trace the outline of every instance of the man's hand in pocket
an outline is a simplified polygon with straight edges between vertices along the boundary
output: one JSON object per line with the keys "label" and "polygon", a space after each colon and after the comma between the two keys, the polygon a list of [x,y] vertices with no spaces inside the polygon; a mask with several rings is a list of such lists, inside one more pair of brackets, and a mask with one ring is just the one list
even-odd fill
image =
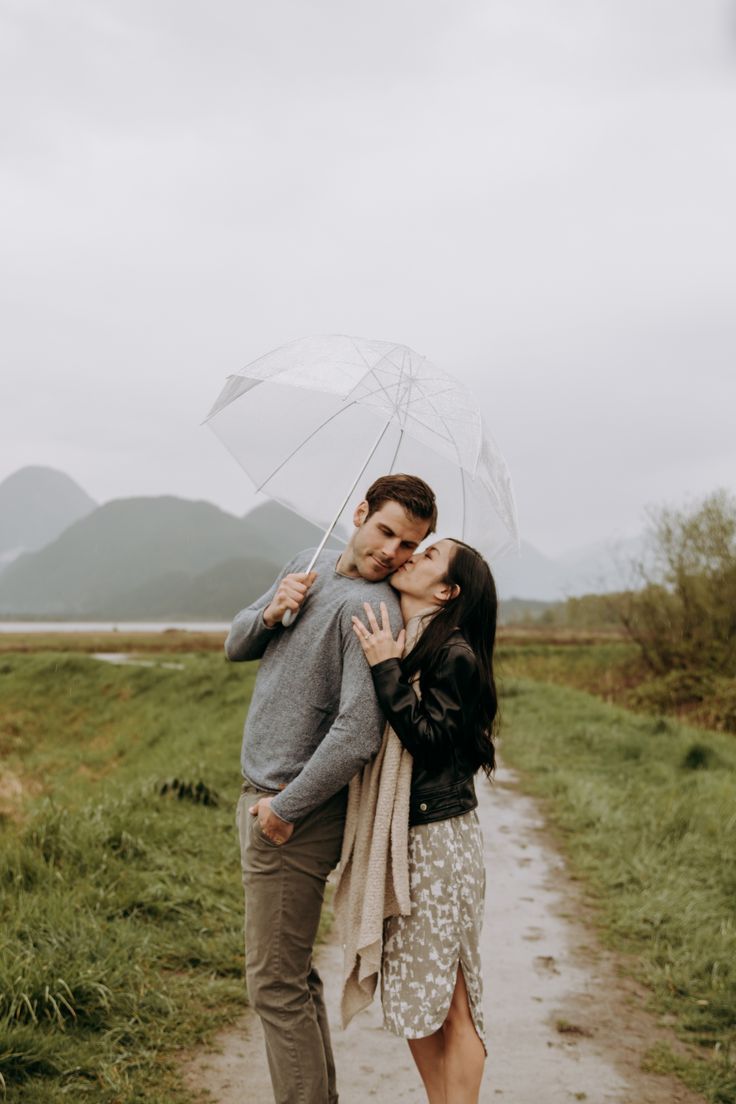
{"label": "man's hand in pocket", "polygon": [[283,844],[291,837],[295,825],[284,820],[270,808],[273,797],[263,797],[255,804],[248,808],[250,814],[258,817],[259,825],[264,835],[274,844]]}

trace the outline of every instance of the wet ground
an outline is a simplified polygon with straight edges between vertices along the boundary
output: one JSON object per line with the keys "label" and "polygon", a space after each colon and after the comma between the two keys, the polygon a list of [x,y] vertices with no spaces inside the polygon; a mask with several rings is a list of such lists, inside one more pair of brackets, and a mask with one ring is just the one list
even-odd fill
{"label": "wet ground", "polygon": [[[521,793],[512,772],[502,767],[495,785],[479,784],[479,812],[484,834],[488,886],[482,952],[490,1053],[480,1100],[527,1104],[569,1104],[572,1100],[600,1104],[697,1104],[703,1100],[672,1079],[644,1073],[640,1067],[645,1052],[660,1039],[673,1044],[672,1035],[645,1010],[646,992],[623,974],[620,961],[600,946],[580,891],[550,841],[536,803]],[[342,1104],[361,1104],[376,1099],[395,1103],[427,1100],[405,1043],[382,1030],[379,1004],[357,1017],[344,1032],[337,1027],[341,951],[334,941],[319,949],[318,964],[326,985]],[[272,1099],[259,1023],[249,1011],[238,1023],[219,1034],[211,1048],[196,1053],[187,1064],[187,1083],[218,1104],[265,1104]]]}
{"label": "wet ground", "polygon": [[92,658],[115,665],[139,666],[150,667],[161,667],[171,669],[182,670],[186,668],[183,663],[162,661],[158,659],[147,659],[139,657],[132,657],[129,653],[121,652],[97,652],[92,654]]}

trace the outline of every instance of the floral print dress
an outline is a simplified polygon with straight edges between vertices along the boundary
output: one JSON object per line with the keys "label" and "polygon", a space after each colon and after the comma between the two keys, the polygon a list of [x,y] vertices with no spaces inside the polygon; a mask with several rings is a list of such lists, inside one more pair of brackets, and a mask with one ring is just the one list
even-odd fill
{"label": "floral print dress", "polygon": [[458,964],[462,967],[472,1016],[479,1037],[487,1051],[482,1006],[482,981],[479,947],[485,895],[485,870],[483,862],[483,841],[476,810],[456,817],[412,827],[409,832],[409,862],[411,915],[392,917],[385,922],[382,973],[382,998],[385,1028],[405,1038],[423,1038],[439,1030],[447,1016],[456,982]]}

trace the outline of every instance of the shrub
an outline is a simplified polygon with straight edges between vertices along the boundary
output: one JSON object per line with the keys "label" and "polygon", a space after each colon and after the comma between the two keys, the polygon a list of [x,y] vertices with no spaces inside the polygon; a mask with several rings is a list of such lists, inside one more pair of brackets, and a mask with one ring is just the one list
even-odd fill
{"label": "shrub", "polygon": [[642,586],[640,590],[630,592],[621,607],[621,618],[627,631],[640,647],[643,658],[654,674],[662,675],[672,671],[709,670],[730,676],[736,675],[736,499],[721,490],[694,507],[679,511],[666,508],[650,513],[649,551],[635,567]]}

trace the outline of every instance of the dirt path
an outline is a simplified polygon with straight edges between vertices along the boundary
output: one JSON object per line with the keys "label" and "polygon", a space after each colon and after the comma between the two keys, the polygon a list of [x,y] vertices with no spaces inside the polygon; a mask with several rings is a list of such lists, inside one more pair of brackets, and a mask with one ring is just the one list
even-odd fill
{"label": "dirt path", "polygon": [[[641,1071],[642,1055],[659,1039],[673,1043],[673,1037],[643,1010],[647,994],[631,981],[622,979],[614,956],[601,949],[585,917],[580,891],[566,872],[562,858],[546,843],[544,824],[533,801],[519,792],[512,772],[503,767],[494,786],[479,785],[479,810],[484,833],[488,889],[482,953],[490,1048],[481,1100],[526,1104],[569,1104],[572,1100],[598,1104],[702,1104],[702,1099],[669,1078],[646,1074]],[[332,1030],[342,1104],[363,1104],[377,1098],[395,1103],[426,1100],[404,1042],[383,1031],[378,1005],[355,1019],[345,1033],[335,1026]],[[202,1099],[224,1104],[265,1104],[272,1099],[259,1024],[250,1012],[239,1023],[219,1034],[211,1050],[198,1052],[187,1065],[186,1083],[202,1092]],[[341,951],[334,941],[319,950],[319,967],[325,981],[332,1023],[336,1025]]]}

